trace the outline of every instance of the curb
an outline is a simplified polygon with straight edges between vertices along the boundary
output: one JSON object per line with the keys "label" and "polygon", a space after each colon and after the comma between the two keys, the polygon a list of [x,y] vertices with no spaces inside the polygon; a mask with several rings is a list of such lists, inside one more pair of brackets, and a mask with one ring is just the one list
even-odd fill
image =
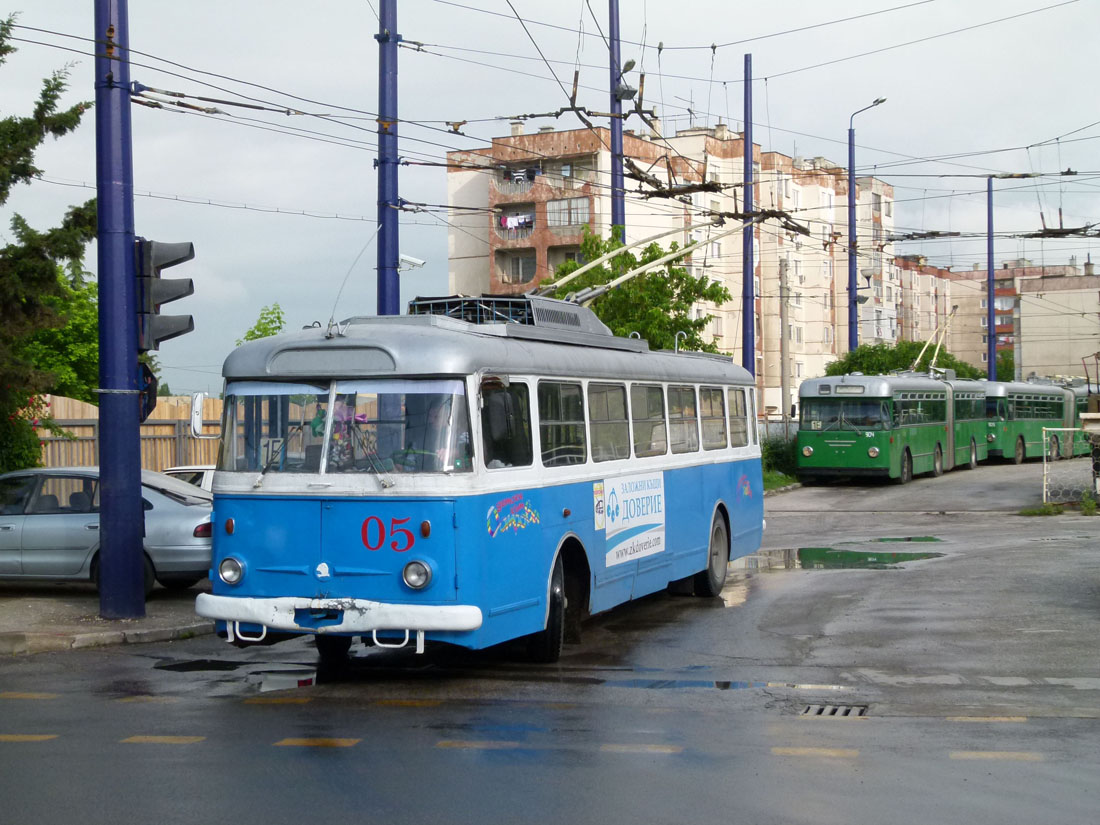
{"label": "curb", "polygon": [[0,633],[0,655],[19,655],[73,650],[112,645],[150,643],[185,639],[214,633],[214,622],[200,622],[171,628],[106,631],[72,634],[60,634],[44,632],[28,632]]}
{"label": "curb", "polygon": [[764,492],[764,497],[768,497],[801,488],[802,484],[797,482],[789,485]]}

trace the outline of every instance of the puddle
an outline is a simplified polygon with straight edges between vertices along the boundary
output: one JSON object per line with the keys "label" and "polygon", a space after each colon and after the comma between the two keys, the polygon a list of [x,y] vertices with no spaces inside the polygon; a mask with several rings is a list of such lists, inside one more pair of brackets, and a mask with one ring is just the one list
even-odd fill
{"label": "puddle", "polygon": [[726,681],[682,680],[673,680],[631,679],[629,680],[604,680],[603,685],[611,687],[619,687],[653,689],[667,689],[702,688],[724,690],[735,690],[768,687],[768,682]]}
{"label": "puddle", "polygon": [[[734,561],[733,569],[750,570],[809,569],[892,569],[905,562],[942,557],[945,553],[933,552],[904,552],[838,549],[830,547],[808,547],[804,548],[763,551]],[[940,541],[932,537],[913,537],[886,541]]]}
{"label": "puddle", "polygon": [[939,542],[943,540],[933,536],[909,536],[907,537],[888,537],[873,539],[872,541],[881,543],[890,542]]}
{"label": "puddle", "polygon": [[248,684],[257,685],[261,693],[266,692],[313,686],[317,679],[317,668],[301,667],[288,667],[276,670],[255,671],[247,675],[246,680]]}
{"label": "puddle", "polygon": [[200,659],[187,661],[155,665],[155,669],[177,672],[227,671],[237,670],[243,663],[223,660]]}

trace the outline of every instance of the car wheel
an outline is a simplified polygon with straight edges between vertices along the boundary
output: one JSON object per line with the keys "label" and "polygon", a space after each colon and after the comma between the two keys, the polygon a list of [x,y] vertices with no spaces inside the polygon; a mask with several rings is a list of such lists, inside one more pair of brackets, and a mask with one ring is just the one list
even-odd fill
{"label": "car wheel", "polygon": [[967,469],[976,469],[978,462],[978,453],[975,440],[972,437],[970,444],[970,454]]}
{"label": "car wheel", "polygon": [[938,443],[935,448],[932,473],[933,477],[940,477],[943,473],[943,456],[941,447]]}
{"label": "car wheel", "polygon": [[908,483],[912,480],[913,474],[912,459],[911,454],[907,448],[903,451],[900,473],[896,481],[900,486]]}
{"label": "car wheel", "polygon": [[1023,436],[1020,436],[1016,442],[1013,459],[1014,464],[1019,465],[1023,463],[1026,453]]}
{"label": "car wheel", "polygon": [[314,641],[322,664],[329,665],[336,665],[346,662],[353,639],[349,636],[329,635],[316,635]]}
{"label": "car wheel", "polygon": [[551,577],[549,592],[549,604],[545,629],[527,637],[527,649],[528,657],[531,661],[550,664],[558,661],[564,644],[565,616],[566,602],[564,588],[564,568],[560,553],[555,561]]}
{"label": "car wheel", "polygon": [[711,527],[707,568],[695,575],[694,584],[695,595],[705,597],[714,597],[720,594],[727,576],[730,548],[728,533],[722,514],[716,513]]}
{"label": "car wheel", "polygon": [[202,580],[203,577],[162,577],[157,580],[165,589],[172,591],[178,591],[187,589],[192,587]]}

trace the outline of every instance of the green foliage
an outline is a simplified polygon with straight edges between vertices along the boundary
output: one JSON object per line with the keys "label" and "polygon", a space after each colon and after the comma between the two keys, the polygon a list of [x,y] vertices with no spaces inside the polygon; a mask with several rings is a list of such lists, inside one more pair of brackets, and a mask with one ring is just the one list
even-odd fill
{"label": "green foliage", "polygon": [[797,482],[797,478],[777,471],[769,470],[763,471],[763,478],[764,490],[768,491],[788,486]]}
{"label": "green foliage", "polygon": [[1010,381],[1014,379],[1015,373],[1014,350],[1003,350],[996,353],[996,358],[997,376],[999,381]]}
{"label": "green foliage", "polygon": [[775,471],[794,477],[797,473],[797,445],[795,440],[778,437],[765,437],[761,443],[762,463],[765,471]]}
{"label": "green foliage", "polygon": [[[683,331],[688,336],[680,342],[680,349],[713,352],[719,351],[714,342],[704,340],[703,334],[711,316],[692,318],[692,307],[701,301],[720,306],[731,298],[728,290],[704,277],[693,278],[683,266],[674,266],[671,262],[634,277],[596,299],[590,308],[617,336],[627,336],[636,331],[654,349],[675,349],[677,331]],[[605,284],[640,265],[663,257],[667,252],[655,243],[645,248],[638,259],[630,250],[617,255],[603,265],[595,267],[561,288],[554,297],[562,298],[585,287]],[[590,261],[624,245],[618,240],[604,240],[586,230],[580,249],[584,259]],[[554,278],[561,278],[579,268],[576,262],[567,262],[558,267]],[[675,251],[679,246],[674,243],[668,251]]]}
{"label": "green foliage", "polygon": [[35,367],[51,376],[45,391],[94,404],[99,402],[94,390],[98,385],[98,290],[95,281],[82,281],[78,275],[69,279],[59,270],[60,294],[48,297],[45,302],[57,315],[61,325],[38,330],[24,342],[21,352]]}
{"label": "green foliage", "polygon": [[1079,504],[1080,514],[1087,516],[1095,516],[1097,512],[1097,503],[1095,499],[1086,492],[1083,496]]}
{"label": "green foliage", "polygon": [[[866,375],[885,375],[897,370],[908,370],[924,346],[922,342],[902,341],[895,345],[885,344],[864,344],[826,367],[826,375],[832,376],[860,372]],[[958,378],[970,378],[975,379],[985,377],[986,373],[960,360],[941,349],[936,362],[937,368],[954,369]],[[929,347],[916,367],[918,371],[926,371],[935,350],[934,345]]]}
{"label": "green foliage", "polygon": [[1053,516],[1060,515],[1065,511],[1062,505],[1047,502],[1040,505],[1021,509],[1018,514],[1022,516]]}
{"label": "green foliage", "polygon": [[[48,369],[36,363],[32,339],[44,330],[63,325],[61,308],[66,303],[66,283],[58,275],[59,266],[75,267],[83,256],[85,245],[96,236],[95,200],[69,209],[58,227],[42,231],[34,229],[18,213],[12,217],[9,241],[0,248],[0,435],[0,463],[6,469],[37,464],[39,453],[37,438],[26,412],[37,394],[49,389],[55,380]],[[59,104],[67,88],[68,70],[59,70],[44,81],[31,115],[24,117],[10,115],[0,120],[0,204],[6,203],[15,185],[29,182],[43,171],[34,164],[36,150],[49,137],[59,138],[76,128],[90,103],[80,103],[63,110]],[[0,65],[14,50],[11,41],[14,16],[0,20]],[[47,410],[43,426],[50,426]]]}
{"label": "green foliage", "polygon": [[262,308],[256,322],[245,334],[243,338],[236,341],[236,345],[239,346],[246,341],[256,340],[275,335],[281,332],[285,326],[285,316],[278,302]]}
{"label": "green foliage", "polygon": [[173,395],[171,390],[166,382],[158,382],[158,389],[157,393],[158,397],[169,397]]}

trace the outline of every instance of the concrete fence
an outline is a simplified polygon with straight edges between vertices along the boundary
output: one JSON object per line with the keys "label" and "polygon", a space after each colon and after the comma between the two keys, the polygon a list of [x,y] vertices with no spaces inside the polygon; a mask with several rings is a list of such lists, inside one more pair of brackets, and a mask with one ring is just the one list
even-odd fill
{"label": "concrete fence", "polygon": [[[144,469],[162,470],[172,466],[198,464],[211,464],[215,463],[218,441],[193,439],[190,432],[190,397],[162,397],[148,420],[140,425],[141,451],[141,464]],[[70,466],[94,466],[99,464],[99,433],[98,408],[91,404],[59,396],[47,396],[54,419],[72,437],[56,436],[40,430],[42,446],[42,463],[47,467]],[[219,435],[222,404],[221,399],[207,398],[204,405],[203,435]]]}

